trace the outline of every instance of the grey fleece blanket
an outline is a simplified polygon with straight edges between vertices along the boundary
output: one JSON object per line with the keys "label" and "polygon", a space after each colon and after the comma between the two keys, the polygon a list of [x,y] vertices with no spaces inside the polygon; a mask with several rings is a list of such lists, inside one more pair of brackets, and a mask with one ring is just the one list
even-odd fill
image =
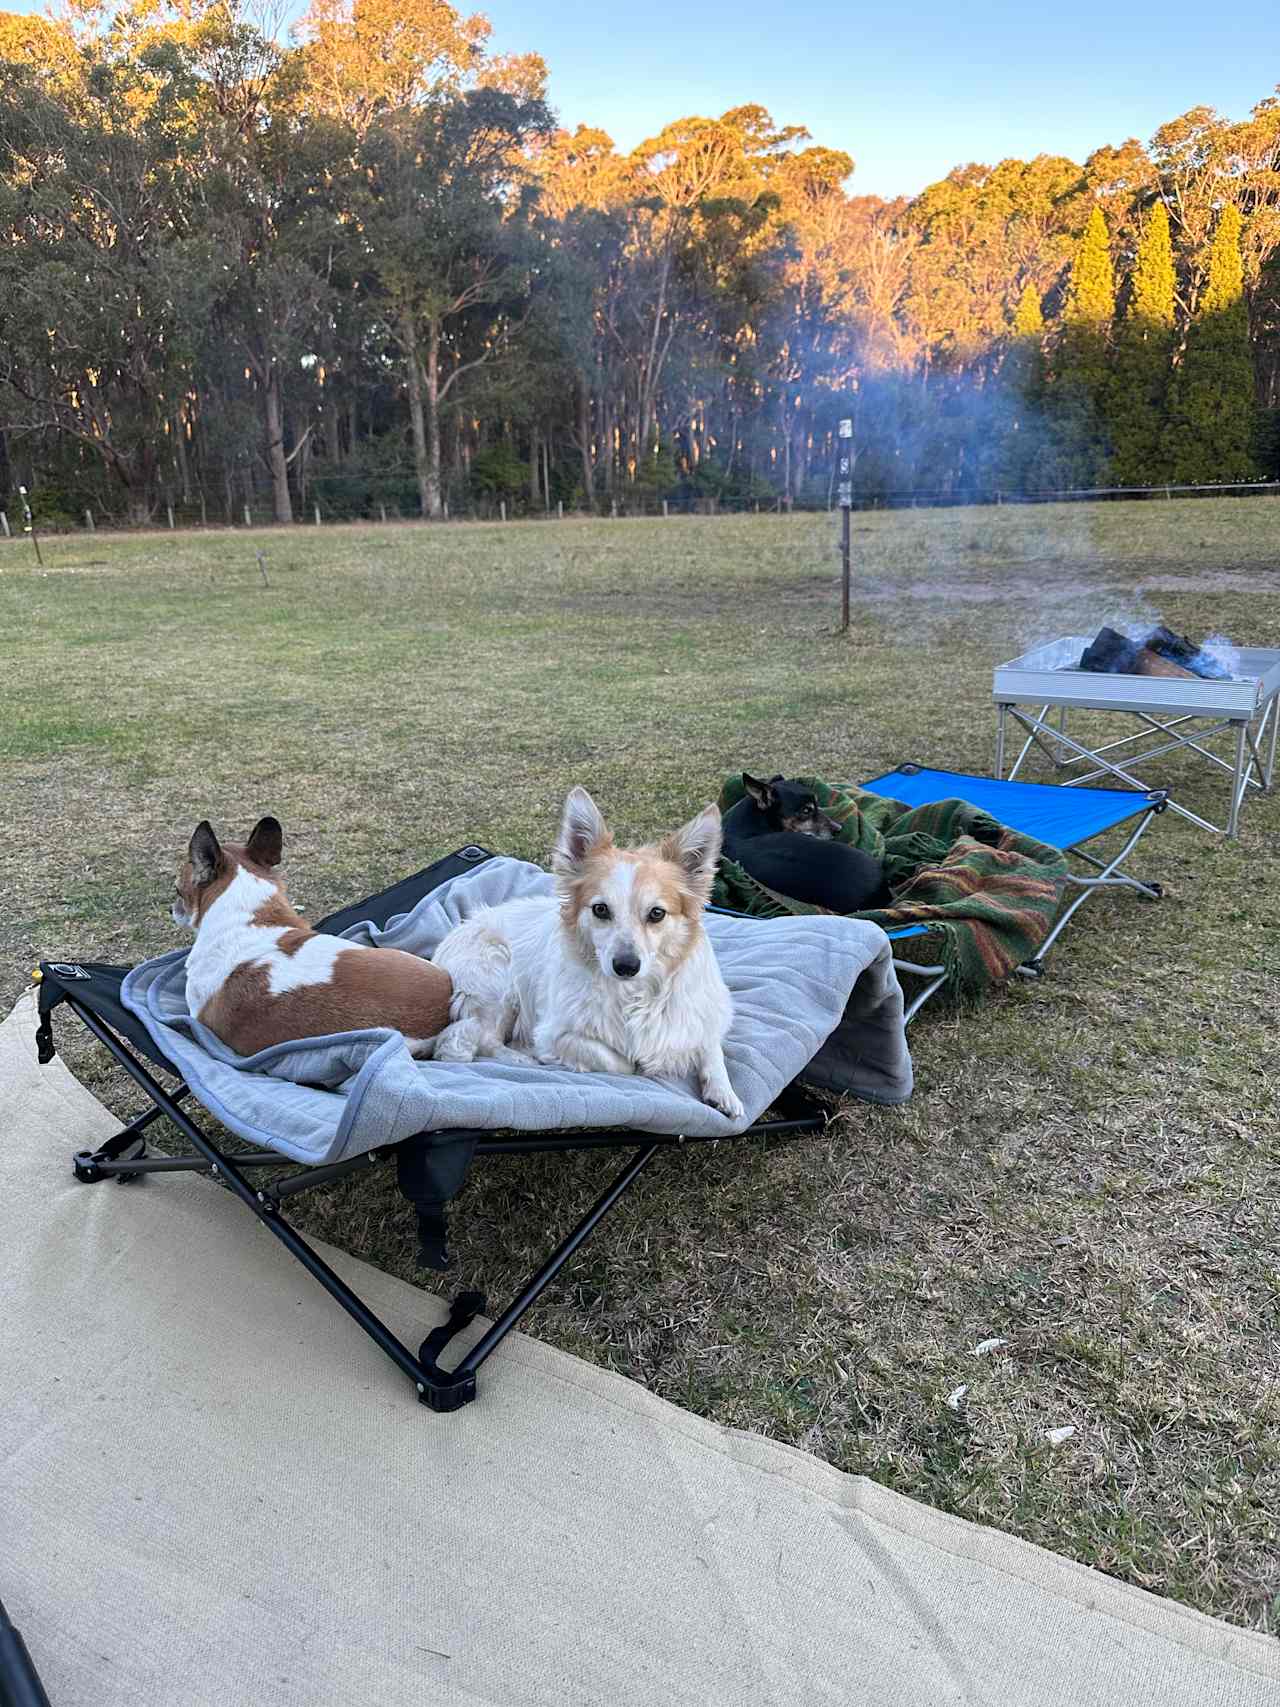
{"label": "grey fleece blanket", "polygon": [[[417,1134],[467,1128],[537,1131],[621,1127],[666,1134],[728,1137],[759,1118],[793,1079],[887,1105],[911,1096],[912,1072],[903,1026],[903,1002],[885,934],[865,921],[828,916],[759,920],[707,914],[707,928],[734,1002],[734,1021],[724,1048],[730,1076],[747,1114],[735,1124],[700,1100],[692,1083],[480,1062],[464,1064],[415,1060],[398,1032],[381,1029],[341,1034],[273,1047],[248,1058],[233,1053],[188,1013],[184,949],[141,963],[124,980],[122,997],[208,1110],[238,1135],[307,1164],[331,1163]],[[532,864],[497,857],[441,886],[383,929],[360,924],[343,933],[349,938],[430,956],[448,930],[482,906],[552,890],[552,878]]]}

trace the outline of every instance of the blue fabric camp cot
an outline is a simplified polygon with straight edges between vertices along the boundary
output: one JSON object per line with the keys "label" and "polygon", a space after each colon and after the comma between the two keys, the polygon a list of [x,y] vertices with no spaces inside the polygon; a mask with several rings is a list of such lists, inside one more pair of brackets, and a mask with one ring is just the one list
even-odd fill
{"label": "blue fabric camp cot", "polygon": [[[907,764],[858,785],[865,791],[915,807],[949,799],[963,799],[1011,829],[1058,848],[1093,868],[1092,874],[1071,872],[1065,882],[1079,891],[1062,909],[1037,954],[1016,970],[1025,977],[1039,977],[1043,971],[1043,959],[1075,912],[1095,893],[1108,887],[1128,887],[1155,901],[1162,896],[1159,882],[1139,880],[1120,869],[1154,818],[1167,809],[1167,791],[1070,787],[998,779],[911,764]],[[947,968],[894,958],[895,969],[922,984],[906,1005],[905,1017],[908,1022],[946,981]],[[1117,852],[1106,860],[1084,850],[1083,845],[1137,819],[1137,825]],[[928,935],[930,925],[915,925],[887,931],[892,943]]]}

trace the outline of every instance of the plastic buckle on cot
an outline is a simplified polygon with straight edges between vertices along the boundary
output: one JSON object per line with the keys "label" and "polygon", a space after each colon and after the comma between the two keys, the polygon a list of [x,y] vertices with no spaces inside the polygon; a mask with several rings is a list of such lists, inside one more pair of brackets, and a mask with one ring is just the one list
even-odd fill
{"label": "plastic buckle on cot", "polygon": [[419,1352],[419,1362],[430,1381],[417,1384],[419,1402],[438,1412],[449,1412],[460,1408],[475,1398],[476,1380],[474,1372],[456,1372],[443,1369],[438,1362],[439,1356],[456,1336],[467,1328],[486,1307],[485,1296],[478,1292],[464,1292],[452,1301],[446,1321],[435,1328],[422,1342]]}

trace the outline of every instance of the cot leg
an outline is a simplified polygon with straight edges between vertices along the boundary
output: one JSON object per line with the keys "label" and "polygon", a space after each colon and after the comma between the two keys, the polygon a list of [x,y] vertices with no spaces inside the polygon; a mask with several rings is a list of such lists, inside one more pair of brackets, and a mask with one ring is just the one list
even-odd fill
{"label": "cot leg", "polygon": [[216,1148],[208,1136],[195,1126],[151,1074],[91,1011],[68,997],[68,1003],[86,1026],[183,1133],[215,1175],[219,1176],[239,1199],[400,1370],[414,1382],[421,1401],[435,1410],[448,1411],[459,1408],[475,1398],[476,1385],[473,1374],[444,1372],[417,1359],[289,1224],[265,1194],[256,1192],[239,1170],[245,1158],[234,1159]]}
{"label": "cot leg", "polygon": [[1004,771],[1006,731],[1006,723],[1008,707],[1005,703],[1000,703],[997,708],[997,728],[995,766],[995,775],[997,779],[1003,779]]}
{"label": "cot leg", "polygon": [[1269,792],[1273,787],[1277,750],[1277,735],[1280,730],[1280,696],[1272,698],[1269,703],[1267,713],[1271,726],[1269,753],[1263,787]]}
{"label": "cot leg", "polygon": [[448,1199],[441,1199],[429,1184],[423,1161],[423,1147],[409,1140],[397,1149],[397,1185],[417,1214],[418,1240],[417,1260],[420,1266],[442,1272],[450,1266],[451,1256],[448,1245]]}
{"label": "cot leg", "polygon": [[1236,724],[1236,755],[1229,815],[1226,834],[1231,838],[1238,836],[1238,823],[1241,801],[1246,785],[1246,774],[1245,767],[1248,726],[1247,722],[1242,721]]}
{"label": "cot leg", "polygon": [[1159,882],[1143,882],[1124,873],[1121,868],[1154,818],[1166,809],[1168,803],[1162,796],[1159,803],[1142,818],[1137,828],[1119,852],[1105,865],[1088,855],[1083,856],[1100,871],[1097,877],[1068,876],[1067,883],[1081,891],[1059,916],[1035,956],[1016,969],[1026,977],[1040,977],[1045,957],[1074,914],[1097,889],[1109,887],[1126,887],[1135,889],[1149,899],[1158,901],[1164,894]]}

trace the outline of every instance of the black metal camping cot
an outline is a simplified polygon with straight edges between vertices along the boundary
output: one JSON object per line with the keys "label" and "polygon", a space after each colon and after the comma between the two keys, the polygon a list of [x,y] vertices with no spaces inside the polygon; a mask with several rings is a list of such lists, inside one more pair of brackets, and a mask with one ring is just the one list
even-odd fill
{"label": "black metal camping cot", "polygon": [[[420,1402],[439,1412],[455,1411],[475,1398],[477,1371],[661,1150],[670,1151],[689,1143],[723,1141],[621,1129],[496,1136],[487,1130],[430,1132],[330,1165],[302,1166],[258,1188],[249,1176],[257,1169],[289,1169],[289,1159],[276,1150],[230,1151],[199,1125],[182,1106],[193,1094],[137,1016],[121,1002],[121,986],[129,968],[93,962],[42,961],[39,968],[37,1049],[41,1063],[55,1055],[51,1015],[63,1004],[70,1009],[144,1092],[152,1105],[95,1150],[75,1153],[74,1173],[82,1182],[131,1181],[148,1174],[188,1171],[209,1174],[229,1188],[414,1384]],[[585,1150],[618,1149],[631,1152],[624,1167],[475,1344],[449,1369],[440,1362],[450,1342],[488,1308],[482,1294],[464,1291],[451,1302],[448,1319],[424,1338],[416,1354],[403,1344],[289,1223],[282,1210],[288,1197],[394,1160],[399,1188],[417,1213],[419,1263],[441,1271],[448,1265],[448,1207],[476,1157]],[[314,928],[334,935],[363,920],[380,926],[411,909],[436,887],[496,856],[471,844],[369,898],[329,915]],[[775,1104],[776,1119],[755,1122],[736,1138],[818,1130],[827,1120],[820,1106],[796,1083]],[[160,1117],[168,1117],[194,1148],[195,1155],[148,1155],[144,1133]],[[167,1089],[156,1073],[177,1082]]]}

